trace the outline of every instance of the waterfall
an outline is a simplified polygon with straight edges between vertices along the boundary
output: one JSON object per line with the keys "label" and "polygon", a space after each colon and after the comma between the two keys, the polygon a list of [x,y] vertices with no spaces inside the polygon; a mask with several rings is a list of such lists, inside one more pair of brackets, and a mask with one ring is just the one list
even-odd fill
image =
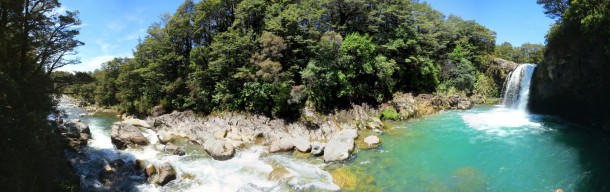
{"label": "waterfall", "polygon": [[520,64],[514,71],[509,74],[509,77],[506,81],[502,101],[502,105],[508,108],[517,109],[525,112],[529,96],[530,81],[536,66],[535,64]]}

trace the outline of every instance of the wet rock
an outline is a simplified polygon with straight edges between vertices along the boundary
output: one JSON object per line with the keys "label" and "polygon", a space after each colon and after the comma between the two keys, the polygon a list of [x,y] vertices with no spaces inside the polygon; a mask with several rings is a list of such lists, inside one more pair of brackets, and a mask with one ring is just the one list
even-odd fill
{"label": "wet rock", "polygon": [[119,174],[116,169],[109,164],[107,164],[100,170],[99,177],[100,182],[104,184],[105,185],[110,185],[116,181],[118,180]]}
{"label": "wet rock", "polygon": [[[85,124],[81,122],[77,119],[70,121],[57,121],[57,129],[66,141],[69,146],[74,149],[80,148],[82,146],[86,145],[88,140],[91,139],[91,133],[89,127]],[[59,122],[64,122],[60,124]]]}
{"label": "wet rock", "polygon": [[117,160],[113,160],[111,163],[111,166],[115,168],[121,168],[124,164],[125,166],[125,162],[121,159],[115,159]]}
{"label": "wet rock", "polygon": [[333,136],[333,137],[326,145],[324,152],[323,158],[325,162],[341,161],[349,158],[350,154],[354,148],[354,140],[359,135],[355,129],[345,129]]}
{"label": "wet rock", "polygon": [[147,177],[151,177],[152,176],[156,173],[156,169],[154,165],[150,163],[149,164],[145,166],[145,173]]}
{"label": "wet rock", "polygon": [[111,140],[117,149],[125,149],[129,145],[147,145],[148,143],[147,138],[141,133],[140,129],[130,124],[126,124],[122,122],[117,122],[112,125],[111,136]]}
{"label": "wet rock", "polygon": [[368,146],[374,146],[379,144],[380,142],[380,141],[379,137],[375,136],[376,135],[372,135],[367,137],[364,139],[364,141]]}
{"label": "wet rock", "polygon": [[186,154],[184,150],[177,146],[173,144],[169,143],[164,147],[164,151],[167,153],[182,156]]}
{"label": "wet rock", "polygon": [[175,135],[169,132],[162,130],[161,130],[157,132],[157,136],[161,144],[166,144],[170,142],[174,139]]}
{"label": "wet rock", "polygon": [[176,173],[173,167],[167,161],[160,166],[158,176],[154,182],[154,183],[159,185],[162,186],[166,185],[169,182],[176,179]]}
{"label": "wet rock", "polygon": [[269,174],[268,179],[272,181],[285,182],[287,181],[294,176],[294,175],[284,168],[276,168]]}
{"label": "wet rock", "polygon": [[273,141],[271,145],[269,150],[271,153],[280,152],[284,152],[292,150],[294,147],[294,145],[292,139],[294,138],[286,136],[284,137],[283,137],[278,140]]}
{"label": "wet rock", "polygon": [[293,141],[295,147],[298,151],[303,152],[305,153],[310,151],[311,149],[311,145],[309,141],[302,137],[298,137],[294,139],[294,143]]}
{"label": "wet rock", "polygon": [[204,147],[207,153],[211,156],[216,160],[218,160],[222,161],[227,160],[233,158],[234,154],[235,154],[235,150],[234,146],[230,143],[224,140],[222,140],[210,138],[205,142]]}
{"label": "wet rock", "polygon": [[325,143],[317,142],[319,141],[315,141],[311,143],[311,154],[316,156],[321,155],[324,153]]}

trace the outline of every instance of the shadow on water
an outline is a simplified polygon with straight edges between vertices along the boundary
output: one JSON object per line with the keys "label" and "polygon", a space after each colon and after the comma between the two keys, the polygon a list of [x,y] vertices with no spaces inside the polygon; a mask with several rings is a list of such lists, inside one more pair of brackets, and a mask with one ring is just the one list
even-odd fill
{"label": "shadow on water", "polygon": [[578,162],[581,167],[581,171],[584,172],[581,182],[574,186],[575,191],[610,191],[610,183],[608,179],[610,178],[610,139],[607,133],[597,129],[573,124],[553,118],[543,118],[543,123],[549,127],[559,127],[557,135],[554,140],[578,151]]}
{"label": "shadow on water", "polygon": [[[80,176],[81,188],[82,191],[138,191],[137,185],[147,182],[144,171],[136,166],[135,157],[128,153],[121,153],[114,149],[97,149],[90,147],[85,147],[79,152],[72,150],[66,150],[66,156],[70,161],[76,174]],[[109,171],[105,171],[106,166],[113,168]]]}

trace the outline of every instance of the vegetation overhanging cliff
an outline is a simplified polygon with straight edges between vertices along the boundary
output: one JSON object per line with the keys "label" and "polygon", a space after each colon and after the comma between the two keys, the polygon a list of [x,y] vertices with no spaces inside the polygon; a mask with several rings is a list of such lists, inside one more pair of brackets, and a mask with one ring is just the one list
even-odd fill
{"label": "vegetation overhanging cliff", "polygon": [[549,2],[547,7],[557,9],[548,9],[547,14],[557,19],[557,23],[552,27],[547,36],[547,48],[543,62],[537,67],[532,82],[530,108],[533,112],[557,115],[565,119],[602,128],[610,131],[610,102],[607,98],[610,93],[610,47],[610,29],[608,25],[610,21],[610,0],[602,1],[559,1]]}

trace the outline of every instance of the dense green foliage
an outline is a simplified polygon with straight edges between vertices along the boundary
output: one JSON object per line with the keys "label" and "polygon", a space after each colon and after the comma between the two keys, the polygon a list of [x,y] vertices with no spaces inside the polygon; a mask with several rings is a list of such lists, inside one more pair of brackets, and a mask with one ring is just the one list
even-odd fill
{"label": "dense green foliage", "polygon": [[505,42],[495,47],[495,56],[518,63],[527,63],[540,64],[544,57],[545,45],[539,44],[535,44],[525,43],[518,47],[514,47],[511,43]]}
{"label": "dense green foliage", "polygon": [[588,1],[581,0],[565,1],[544,1],[537,1],[544,6],[549,17],[558,19],[546,36],[547,46],[542,64],[538,67],[533,79],[532,100],[532,107],[535,111],[560,115],[564,118],[598,126],[610,131],[610,101],[606,97],[610,92],[608,85],[610,85],[610,24],[610,0]]}
{"label": "dense green foliage", "polygon": [[[63,151],[57,135],[53,134],[47,119],[54,109],[55,103],[52,97],[56,90],[51,77],[52,72],[59,67],[78,62],[74,60],[65,60],[64,56],[73,54],[73,48],[83,44],[73,38],[80,33],[74,26],[80,23],[77,17],[78,12],[52,13],[60,4],[55,0],[1,0],[0,5],[0,133],[0,183],[3,191],[58,191],[77,190],[78,178],[70,179],[71,171],[63,155]],[[68,83],[70,79],[58,78],[57,84]]]}
{"label": "dense green foliage", "polygon": [[480,72],[484,70],[486,56],[494,53],[495,33],[473,21],[466,21],[456,16],[446,17],[426,4],[408,0],[390,1],[350,1],[334,0],[312,1],[262,1],[256,0],[240,1],[213,0],[197,2],[186,0],[172,16],[165,15],[160,23],[153,24],[148,31],[148,36],[138,45],[133,59],[122,59],[117,67],[110,63],[90,75],[95,78],[94,82],[70,88],[89,101],[106,106],[118,105],[126,113],[146,115],[153,106],[159,105],[168,110],[193,109],[204,114],[216,110],[228,110],[247,111],[280,117],[293,114],[307,103],[321,110],[328,110],[354,103],[366,102],[373,104],[385,101],[396,91],[433,92],[440,88],[444,89],[451,88],[468,94],[472,93]]}

